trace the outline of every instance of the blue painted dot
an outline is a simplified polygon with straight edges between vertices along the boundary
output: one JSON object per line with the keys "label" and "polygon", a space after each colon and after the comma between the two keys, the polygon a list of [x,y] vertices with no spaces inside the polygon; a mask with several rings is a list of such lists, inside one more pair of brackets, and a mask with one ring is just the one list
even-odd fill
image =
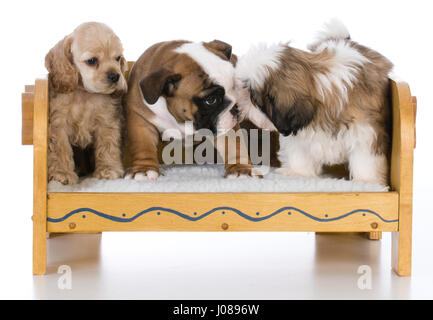
{"label": "blue painted dot", "polygon": [[86,215],[83,215],[82,217],[83,219],[86,218]]}
{"label": "blue painted dot", "polygon": [[222,211],[222,214],[225,214],[225,211]]}
{"label": "blue painted dot", "polygon": [[293,213],[289,212],[288,211],[288,215],[291,215]]}
{"label": "blue painted dot", "polygon": [[363,212],[363,216],[366,216],[365,212],[364,214]]}
{"label": "blue painted dot", "polygon": [[261,214],[258,212],[255,214],[258,216]]}
{"label": "blue painted dot", "polygon": [[325,217],[328,217],[328,214],[325,214]]}
{"label": "blue painted dot", "polygon": [[157,215],[160,215],[162,213],[158,212],[157,211]]}
{"label": "blue painted dot", "polygon": [[197,212],[194,212],[194,215],[197,215]]}
{"label": "blue painted dot", "polygon": [[124,217],[127,215],[124,213],[121,215]]}

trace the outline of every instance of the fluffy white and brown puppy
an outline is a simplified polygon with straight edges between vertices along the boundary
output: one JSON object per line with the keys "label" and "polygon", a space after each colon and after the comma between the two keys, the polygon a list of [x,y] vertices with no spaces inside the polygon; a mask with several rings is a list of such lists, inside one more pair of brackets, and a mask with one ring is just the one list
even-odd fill
{"label": "fluffy white and brown puppy", "polygon": [[127,89],[127,83],[124,76],[127,66],[120,40],[109,27],[100,23],[91,22],[80,25],[69,35],[55,45],[46,56],[45,65],[49,72],[50,103],[49,112],[49,143],[48,166],[49,180],[54,180],[66,184],[76,183],[78,179],[74,161],[73,147],[86,148],[93,145],[95,166],[93,176],[102,179],[111,179],[123,177],[123,169],[121,159],[121,96]]}
{"label": "fluffy white and brown puppy", "polygon": [[283,174],[313,177],[320,174],[324,165],[334,165],[348,162],[351,178],[355,180],[387,184],[389,137],[388,75],[392,68],[391,62],[377,52],[352,41],[347,30],[341,22],[333,19],[326,27],[315,42],[309,46],[312,52],[307,52],[282,44],[271,46],[260,46],[253,48],[239,60],[236,70],[241,94],[238,104],[243,116],[249,119],[259,127],[280,132],[280,149],[278,156],[282,166],[278,171]]}
{"label": "fluffy white and brown puppy", "polygon": [[[132,160],[132,166],[127,178],[134,178],[138,180],[155,180],[159,175],[158,146],[161,137],[166,130],[175,129],[185,135],[185,122],[191,122],[194,130],[207,129],[217,136],[223,134],[237,124],[237,114],[234,65],[237,59],[232,54],[230,45],[221,41],[195,43],[187,41],[171,41],[158,43],[146,50],[133,66],[128,82],[129,90],[125,100],[126,116],[129,146]],[[239,162],[237,157],[233,163],[226,163],[226,176],[252,175],[252,168],[251,164]]]}

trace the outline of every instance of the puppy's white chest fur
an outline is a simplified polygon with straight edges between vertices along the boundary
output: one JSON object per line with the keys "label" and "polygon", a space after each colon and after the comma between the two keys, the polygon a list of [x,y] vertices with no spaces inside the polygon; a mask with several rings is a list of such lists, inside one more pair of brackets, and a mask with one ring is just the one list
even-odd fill
{"label": "puppy's white chest fur", "polygon": [[[186,128],[185,123],[178,123],[172,114],[168,111],[166,99],[162,97],[160,97],[155,104],[151,105],[146,103],[143,97],[143,103],[145,103],[154,114],[154,117],[150,118],[149,117],[149,121],[158,128],[159,132],[167,139],[171,138],[180,139],[185,136],[186,132]],[[195,132],[187,132],[191,134]]]}
{"label": "puppy's white chest fur", "polygon": [[305,170],[301,173],[306,176],[314,176],[320,174],[322,165],[326,164],[330,165],[332,164],[344,162],[349,149],[347,144],[349,135],[348,130],[341,131],[337,136],[333,136],[320,129],[307,128],[298,132],[296,136],[289,136],[285,137],[280,134],[280,149],[278,155],[283,167],[292,168],[300,168],[309,162],[308,170]]}
{"label": "puppy's white chest fur", "polygon": [[356,123],[349,126],[348,128],[344,127],[339,130],[338,134],[334,135],[319,128],[308,127],[298,132],[297,136],[289,136],[285,137],[280,134],[280,148],[278,155],[282,167],[279,171],[285,174],[292,174],[313,177],[321,174],[323,165],[334,165],[349,162],[351,174],[354,175],[355,171],[358,176],[353,178],[365,181],[379,181],[386,167],[386,158],[382,155],[375,155],[371,153],[372,145],[376,139],[376,134],[373,128],[368,123]]}

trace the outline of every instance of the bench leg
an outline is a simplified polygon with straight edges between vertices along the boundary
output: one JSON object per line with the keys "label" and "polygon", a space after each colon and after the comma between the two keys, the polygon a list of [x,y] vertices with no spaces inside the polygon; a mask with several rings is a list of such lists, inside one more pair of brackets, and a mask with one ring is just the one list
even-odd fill
{"label": "bench leg", "polygon": [[410,193],[410,197],[401,197],[399,207],[399,221],[398,232],[392,232],[392,267],[399,276],[411,276],[412,243],[412,198]]}
{"label": "bench leg", "polygon": [[64,235],[66,233],[57,233],[47,232],[46,234],[46,238],[49,239],[55,238],[56,237]]}
{"label": "bench leg", "polygon": [[382,238],[382,232],[378,231],[374,231],[376,232],[369,232],[367,233],[368,239],[373,240],[381,240]]}
{"label": "bench leg", "polygon": [[394,271],[400,276],[411,276],[411,267],[412,245],[412,238],[411,231],[403,231],[395,232],[392,235],[392,266]]}
{"label": "bench leg", "polygon": [[33,275],[41,275],[45,274],[46,270],[47,257],[46,250],[47,252],[46,241],[47,234],[46,231],[46,220],[36,219],[34,216],[33,221]]}
{"label": "bench leg", "polygon": [[399,224],[399,228],[398,232],[392,232],[392,266],[395,272],[400,276],[410,276],[411,274],[412,243],[412,203],[410,202],[407,204],[400,201]]}
{"label": "bench leg", "polygon": [[34,161],[33,180],[33,274],[38,275],[44,274],[46,270],[47,259],[47,247],[46,243],[47,223],[47,200],[48,202],[47,188],[48,176],[47,172],[48,128],[48,81],[45,79],[35,81],[35,95],[34,99],[33,128]]}

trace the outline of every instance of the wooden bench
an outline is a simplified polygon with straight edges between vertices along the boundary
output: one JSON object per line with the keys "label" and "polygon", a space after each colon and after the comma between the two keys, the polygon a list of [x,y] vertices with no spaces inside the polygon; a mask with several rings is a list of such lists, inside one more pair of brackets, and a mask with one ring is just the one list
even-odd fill
{"label": "wooden bench", "polygon": [[416,99],[412,97],[407,83],[390,80],[393,117],[392,150],[390,180],[391,191],[382,193],[203,193],[199,195],[187,193],[49,193],[47,189],[47,140],[49,97],[47,79],[37,79],[34,86],[26,86],[22,98],[22,145],[33,145],[34,151],[33,267],[33,274],[44,274],[46,270],[46,233],[66,233],[120,231],[289,231],[316,232],[367,232],[371,239],[380,239],[382,232],[392,232],[392,266],[399,276],[407,276],[411,274],[413,152],[415,145],[415,129]]}

